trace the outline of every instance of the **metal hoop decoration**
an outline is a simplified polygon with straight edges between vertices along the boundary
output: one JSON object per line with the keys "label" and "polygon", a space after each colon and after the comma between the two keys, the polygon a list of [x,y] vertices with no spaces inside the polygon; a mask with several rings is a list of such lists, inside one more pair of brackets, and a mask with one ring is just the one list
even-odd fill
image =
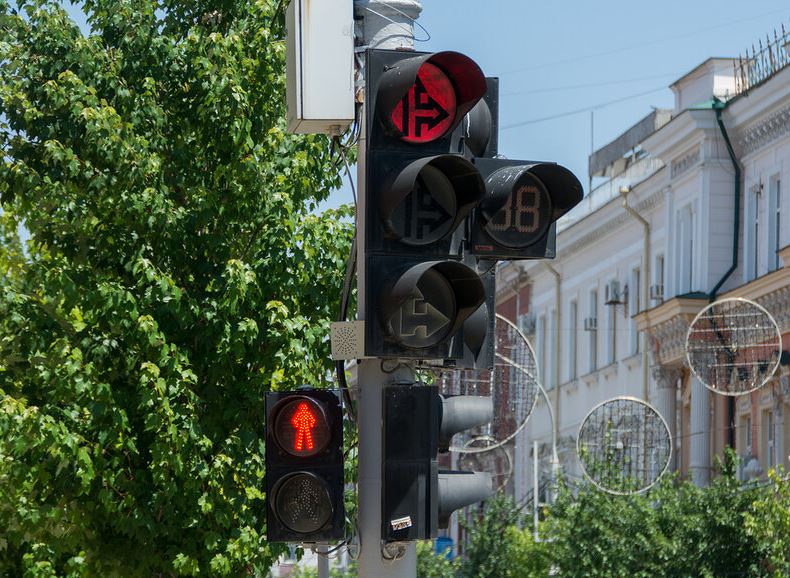
{"label": "metal hoop decoration", "polygon": [[[493,444],[484,446],[483,451],[465,452],[458,456],[458,464],[461,469],[465,469],[469,461],[482,460],[486,454],[485,452],[491,452],[491,460],[498,464],[504,462],[505,468],[501,471],[487,467],[471,467],[475,471],[482,471],[491,473],[494,479],[501,478],[497,485],[498,490],[502,489],[509,481],[513,472],[513,461],[510,452],[499,443],[492,437],[488,436],[478,436],[467,441],[465,445],[468,447],[474,447],[474,444]],[[478,465],[484,465],[478,461]]]}
{"label": "metal hoop decoration", "polygon": [[586,479],[600,490],[615,495],[632,495],[645,492],[655,485],[668,469],[673,449],[672,440],[667,422],[653,406],[637,397],[619,396],[602,402],[592,408],[582,422],[577,437],[577,452],[583,473]]}
{"label": "metal hoop decoration", "polygon": [[[524,427],[535,406],[539,384],[537,378],[538,372],[536,356],[530,342],[517,326],[500,314],[496,314],[495,335],[495,358],[493,371],[479,371],[475,374],[483,377],[477,380],[487,386],[496,404],[503,404],[505,399],[512,406],[518,402],[509,399],[512,392],[518,400],[524,399],[524,406],[517,413],[515,427],[500,439],[487,432],[474,431],[466,433],[468,437],[460,436],[448,450],[461,454],[466,453],[480,453],[500,447],[514,439]],[[521,353],[527,357],[525,363],[519,363],[499,348],[499,333],[502,328],[510,334],[519,347],[524,347]],[[493,441],[492,445],[483,448],[471,447],[467,442],[484,434]],[[494,427],[502,425],[503,414],[495,406]],[[521,386],[520,391],[504,391],[514,380],[516,386]],[[512,372],[506,376],[502,371],[505,366]]]}
{"label": "metal hoop decoration", "polygon": [[686,338],[686,356],[689,367],[700,382],[713,392],[729,396],[738,396],[757,390],[771,379],[779,365],[781,353],[781,334],[776,320],[765,308],[750,300],[743,298],[727,298],[712,303],[699,312],[689,327]]}

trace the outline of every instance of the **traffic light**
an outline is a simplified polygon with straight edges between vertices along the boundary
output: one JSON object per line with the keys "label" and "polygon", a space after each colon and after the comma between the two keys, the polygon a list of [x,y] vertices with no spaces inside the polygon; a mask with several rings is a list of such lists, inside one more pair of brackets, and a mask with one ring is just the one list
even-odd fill
{"label": "traffic light", "polygon": [[367,54],[366,85],[367,107],[364,214],[365,253],[364,274],[366,289],[363,301],[366,324],[365,347],[367,356],[430,359],[442,359],[454,356],[453,340],[462,340],[467,322],[483,304],[486,296],[484,284],[474,267],[462,261],[462,241],[468,216],[486,194],[483,179],[474,164],[458,151],[458,125],[486,93],[486,80],[476,63],[457,52],[407,53],[400,51],[370,50]]}
{"label": "traffic light", "polygon": [[340,399],[335,391],[304,388],[296,391],[267,393],[265,397],[266,425],[265,462],[266,466],[267,539],[273,542],[325,542],[344,538],[345,511],[343,491],[344,483],[342,424],[342,409]]}
{"label": "traffic light", "polygon": [[470,249],[476,257],[487,259],[533,259],[554,258],[556,253],[556,221],[582,200],[583,193],[582,185],[572,172],[556,163],[523,161],[494,158],[475,158],[474,162],[485,181],[486,195],[472,215]]}
{"label": "traffic light", "polygon": [[451,438],[455,433],[490,422],[493,418],[493,405],[491,397],[473,396],[441,397],[436,386],[414,385],[393,385],[384,390],[384,412],[382,508],[382,539],[388,541],[406,541],[436,537],[438,528],[447,527],[451,513],[460,508],[487,498],[494,493],[491,473],[439,470],[439,452],[446,452]]}

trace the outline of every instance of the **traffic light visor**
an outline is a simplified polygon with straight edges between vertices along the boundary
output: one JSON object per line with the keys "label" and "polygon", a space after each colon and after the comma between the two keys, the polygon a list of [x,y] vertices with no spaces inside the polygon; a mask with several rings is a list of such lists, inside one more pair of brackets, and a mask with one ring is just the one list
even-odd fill
{"label": "traffic light visor", "polygon": [[446,154],[421,158],[410,163],[397,174],[379,201],[380,215],[390,236],[405,244],[415,246],[428,245],[444,238],[453,232],[474,207],[485,195],[485,186],[479,173],[473,164],[459,155]]}
{"label": "traffic light visor", "polygon": [[393,340],[409,348],[420,349],[431,347],[456,332],[467,318],[485,301],[485,290],[478,274],[462,263],[450,261],[423,262],[410,268],[398,278],[384,301],[381,313],[385,331]]}

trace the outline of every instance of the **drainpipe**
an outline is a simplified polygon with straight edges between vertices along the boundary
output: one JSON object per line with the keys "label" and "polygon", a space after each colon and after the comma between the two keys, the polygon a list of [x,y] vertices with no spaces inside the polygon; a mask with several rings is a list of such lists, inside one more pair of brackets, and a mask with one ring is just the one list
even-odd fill
{"label": "drainpipe", "polygon": [[[727,132],[722,120],[722,112],[728,104],[714,98],[713,108],[716,116],[716,121],[726,145],[734,171],[734,193],[733,237],[732,264],[708,295],[709,302],[713,302],[716,298],[717,292],[738,266],[740,201],[741,189],[741,171],[740,164],[735,154]],[[734,397],[728,397],[728,444],[731,448],[735,448],[735,401]]]}
{"label": "drainpipe", "polygon": [[[647,310],[649,295],[648,288],[650,280],[650,226],[647,220],[645,219],[632,207],[628,203],[627,197],[631,190],[630,186],[624,186],[620,188],[620,194],[622,197],[622,206],[629,214],[642,224],[644,230],[643,237],[643,273],[644,277],[642,281],[642,307]],[[642,333],[642,373],[643,389],[642,394],[645,402],[649,403],[648,343],[647,338],[649,327],[649,318],[647,322],[645,329]]]}
{"label": "drainpipe", "polygon": [[[555,276],[555,292],[556,314],[555,337],[554,373],[553,377],[555,394],[554,439],[559,441],[559,433],[561,409],[561,403],[559,379],[560,369],[560,337],[561,307],[561,277],[559,272],[548,262],[544,261],[545,267]],[[555,453],[552,457],[552,474],[556,483],[559,467],[558,457]]]}

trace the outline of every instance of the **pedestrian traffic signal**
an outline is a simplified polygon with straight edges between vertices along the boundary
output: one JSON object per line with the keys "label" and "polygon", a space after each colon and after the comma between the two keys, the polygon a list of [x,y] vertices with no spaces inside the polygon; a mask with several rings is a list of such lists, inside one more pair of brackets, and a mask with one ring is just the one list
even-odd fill
{"label": "pedestrian traffic signal", "polygon": [[367,52],[367,125],[364,209],[365,259],[363,264],[366,292],[360,296],[366,322],[366,354],[371,356],[440,359],[451,356],[451,341],[457,337],[462,340],[464,323],[485,301],[485,287],[474,268],[462,262],[463,222],[485,195],[485,186],[477,168],[466,158],[453,149],[455,128],[486,92],[486,80],[474,61],[457,52],[421,53],[375,50]]}
{"label": "pedestrian traffic signal", "polygon": [[266,470],[267,540],[274,542],[323,542],[344,538],[345,511],[343,491],[342,410],[340,399],[335,391],[304,388],[296,391],[267,393],[265,397],[266,425],[266,445],[265,450]]}
{"label": "pedestrian traffic signal", "polygon": [[444,398],[439,395],[437,387],[421,385],[395,385],[386,388],[384,394],[384,413],[382,507],[382,539],[388,541],[403,541],[436,538],[438,528],[447,527],[451,513],[460,508],[482,500],[494,494],[491,473],[439,470],[439,452],[446,452],[453,434],[490,422],[493,418],[493,404],[490,397],[474,396],[456,396]]}
{"label": "pedestrian traffic signal", "polygon": [[479,258],[492,259],[533,259],[554,258],[556,253],[556,221],[581,201],[583,194],[582,185],[571,171],[555,163],[522,161],[493,158],[475,158],[474,162],[485,180],[486,195],[472,215],[470,247],[472,253]]}

